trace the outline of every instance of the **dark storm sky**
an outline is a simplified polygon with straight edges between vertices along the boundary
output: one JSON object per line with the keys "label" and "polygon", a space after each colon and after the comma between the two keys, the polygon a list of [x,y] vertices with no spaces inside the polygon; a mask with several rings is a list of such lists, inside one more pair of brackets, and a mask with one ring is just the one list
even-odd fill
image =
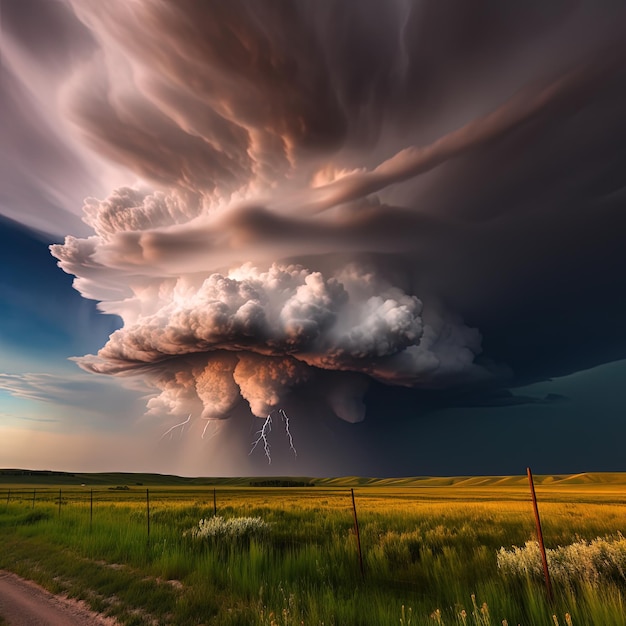
{"label": "dark storm sky", "polygon": [[[624,254],[626,181],[626,53],[623,3],[556,2],[204,2],[3,1],[2,6],[2,264],[0,314],[3,464],[171,471],[180,473],[401,474],[514,473],[533,463],[535,471],[622,470],[617,442],[623,434],[626,286]],[[260,448],[247,454],[266,416],[272,416],[272,466]],[[290,458],[280,410],[288,412],[299,456]],[[83,441],[82,455],[67,455]]]}

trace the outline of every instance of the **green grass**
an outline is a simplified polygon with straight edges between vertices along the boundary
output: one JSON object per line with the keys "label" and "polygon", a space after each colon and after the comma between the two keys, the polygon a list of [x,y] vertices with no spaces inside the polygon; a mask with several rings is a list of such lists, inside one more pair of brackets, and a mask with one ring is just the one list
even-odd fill
{"label": "green grass", "polygon": [[[244,478],[217,487],[218,514],[226,518],[256,515],[272,526],[266,536],[197,541],[186,532],[213,513],[213,488],[194,483],[150,487],[150,537],[147,532],[146,491],[147,476],[107,475],[108,482],[94,489],[93,520],[90,503],[92,486],[46,484],[35,486],[12,483],[7,505],[8,485],[0,485],[0,566],[40,583],[51,590],[76,597],[125,624],[195,624],[293,626],[368,626],[445,624],[481,626],[510,624],[554,626],[553,614],[563,626],[568,612],[575,626],[624,626],[626,583],[622,580],[598,583],[581,582],[564,589],[556,588],[554,605],[547,603],[541,581],[505,578],[497,571],[496,552],[501,546],[522,545],[535,534],[526,481],[515,477],[420,479],[318,479],[316,488],[249,488]],[[625,475],[594,475],[535,477],[546,542],[551,547],[624,531],[626,508],[621,502]],[[362,578],[357,559],[349,485],[355,486],[365,572]],[[128,491],[106,488],[127,483]],[[59,487],[62,491],[60,513],[58,503]]]}

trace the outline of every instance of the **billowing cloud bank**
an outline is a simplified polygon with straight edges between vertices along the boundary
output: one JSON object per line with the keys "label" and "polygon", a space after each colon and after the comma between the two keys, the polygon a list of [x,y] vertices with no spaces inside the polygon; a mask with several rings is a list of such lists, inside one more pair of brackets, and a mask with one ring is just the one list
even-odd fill
{"label": "billowing cloud bank", "polygon": [[[255,415],[264,416],[280,405],[281,401],[295,386],[315,381],[317,370],[330,370],[343,380],[345,399],[333,387],[331,404],[343,407],[336,412],[352,422],[363,418],[364,406],[354,402],[355,411],[347,411],[352,395],[365,392],[364,376],[392,384],[433,387],[477,381],[490,374],[473,360],[480,351],[480,334],[453,316],[435,310],[425,314],[422,300],[388,281],[377,269],[385,260],[334,261],[329,271],[312,270],[293,260],[274,262],[262,269],[249,262],[216,272],[221,256],[208,243],[212,237],[225,240],[233,236],[228,209],[215,219],[207,215],[205,243],[198,252],[183,251],[187,237],[199,238],[198,233],[186,228],[178,234],[174,228],[154,228],[137,232],[136,223],[145,221],[144,207],[159,207],[164,198],[142,197],[136,215],[121,203],[112,214],[110,205],[138,195],[131,190],[121,190],[97,208],[92,201],[85,209],[98,235],[86,241],[70,239],[62,246],[51,247],[64,270],[78,275],[77,286],[125,319],[124,327],[114,333],[97,355],[76,359],[84,369],[105,374],[142,374],[164,391],[149,404],[181,415],[191,409],[190,401],[201,400],[203,417],[218,418],[227,415],[242,394]],[[158,244],[146,259],[142,237],[166,238],[168,248],[181,249],[184,268],[167,271],[168,263],[159,261]],[[258,247],[266,264],[271,253],[255,234],[258,243],[239,254],[254,256],[254,247]],[[132,224],[132,232],[112,236],[111,214],[116,216],[116,227]],[[120,298],[111,300],[112,284],[120,287]],[[222,245],[225,255],[232,246]]]}
{"label": "billowing cloud bank", "polygon": [[[92,148],[141,175],[145,185],[116,189],[105,200],[87,199],[84,218],[95,234],[85,239],[70,237],[51,251],[83,295],[100,301],[102,310],[120,315],[125,323],[98,353],[76,359],[85,370],[112,375],[141,375],[161,392],[148,402],[150,412],[197,413],[210,420],[225,417],[243,397],[254,415],[265,416],[301,386],[310,385],[343,420],[361,421],[368,381],[428,389],[456,388],[500,382],[512,372],[501,354],[484,353],[481,335],[490,329],[487,309],[509,315],[503,302],[510,302],[512,326],[522,317],[535,288],[519,268],[536,252],[538,261],[552,268],[555,256],[540,246],[515,253],[515,246],[542,244],[544,239],[527,236],[544,220],[556,220],[575,184],[553,166],[566,153],[574,168],[592,146],[596,171],[603,170],[602,149],[617,110],[604,105],[607,93],[623,100],[621,13],[538,3],[519,7],[486,2],[483,12],[454,3],[360,2],[214,2],[138,0],[74,1],[74,10],[99,46],[64,88],[64,109]],[[594,121],[604,106],[605,122],[588,141],[567,134],[585,115]],[[593,185],[602,177],[583,167]]]}

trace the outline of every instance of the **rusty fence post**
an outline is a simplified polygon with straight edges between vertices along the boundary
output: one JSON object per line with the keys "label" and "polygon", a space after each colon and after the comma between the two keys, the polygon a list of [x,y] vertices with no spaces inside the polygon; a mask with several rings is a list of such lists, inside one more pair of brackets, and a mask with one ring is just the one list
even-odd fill
{"label": "rusty fence post", "polygon": [[150,536],[150,504],[149,489],[146,489],[146,502],[147,524],[147,536],[149,542]]}
{"label": "rusty fence post", "polygon": [[542,559],[547,595],[550,602],[553,602],[553,593],[548,566],[547,558],[540,519],[532,473],[530,467],[528,467],[527,472],[530,488],[536,525],[536,531]]}
{"label": "rusty fence post", "polygon": [[355,502],[354,491],[351,487],[351,495],[353,511],[354,519],[355,536],[356,538],[358,553],[359,563],[361,575],[364,579],[364,569],[359,529],[357,513]]}

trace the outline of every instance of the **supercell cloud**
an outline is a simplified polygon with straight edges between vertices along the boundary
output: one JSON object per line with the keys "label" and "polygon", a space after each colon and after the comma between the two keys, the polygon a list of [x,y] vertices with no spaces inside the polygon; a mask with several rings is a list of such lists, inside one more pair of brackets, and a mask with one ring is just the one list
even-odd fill
{"label": "supercell cloud", "polygon": [[[107,198],[86,200],[83,217],[93,234],[51,247],[62,269],[76,276],[75,288],[124,322],[97,354],[75,359],[87,371],[116,376],[138,376],[156,389],[147,410],[221,420],[244,400],[254,415],[264,417],[306,386],[341,418],[355,423],[366,416],[365,394],[371,382],[424,390],[485,389],[562,373],[582,334],[581,300],[589,307],[615,305],[613,301],[593,301],[594,289],[612,273],[622,225],[624,175],[613,161],[626,136],[623,25],[621,9],[587,3],[531,3],[313,2],[75,1],[70,4],[95,43],[93,53],[63,82],[62,111],[91,148],[140,176],[141,184],[111,190]],[[578,352],[576,364],[607,360],[603,333],[592,330],[585,340],[596,351],[587,359]]]}

